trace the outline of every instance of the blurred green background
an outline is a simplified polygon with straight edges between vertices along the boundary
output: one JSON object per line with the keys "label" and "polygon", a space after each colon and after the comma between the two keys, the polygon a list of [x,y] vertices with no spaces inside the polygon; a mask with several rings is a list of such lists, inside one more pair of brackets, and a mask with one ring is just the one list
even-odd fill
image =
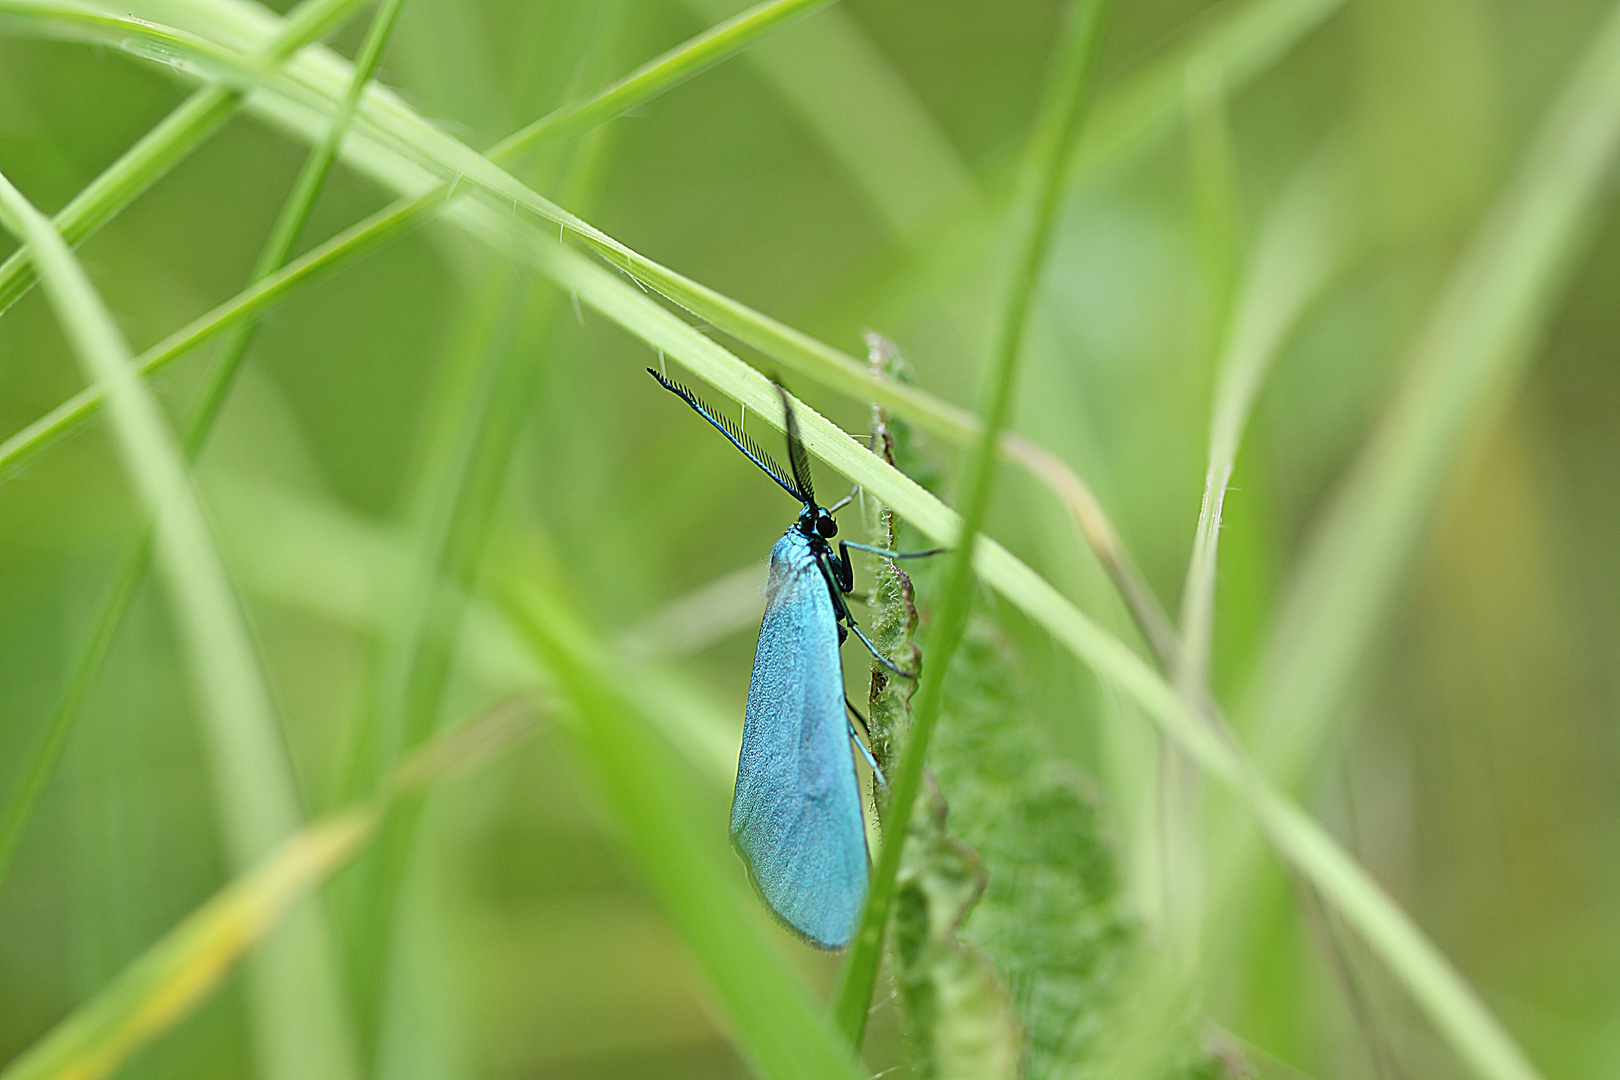
{"label": "blurred green background", "polygon": [[[1172,611],[1180,601],[1206,464],[1211,402],[1227,337],[1273,223],[1282,220],[1327,251],[1325,282],[1285,327],[1242,447],[1221,535],[1212,684],[1241,732],[1301,559],[1412,366],[1447,280],[1530,150],[1532,134],[1608,13],[1596,0],[1348,0],[1315,8],[1247,65],[1185,61],[1249,5],[1118,0],[1101,44],[1096,100],[1121,102],[1145,71],[1170,97],[1163,123],[1106,113],[1132,134],[1077,161],[1028,336],[1013,427],[1059,455],[1093,485],[1145,577]],[[480,576],[542,575],[609,641],[708,583],[754,568],[740,587],[698,608],[719,622],[712,636],[678,623],[646,644],[732,754],[741,724],[762,560],[795,509],[644,374],[657,355],[536,279],[533,271],[441,225],[414,232],[277,307],[266,321],[200,467],[201,492],[261,649],[307,810],[335,806],[357,722],[385,675],[387,626],[408,589],[428,495],[477,362],[495,350],[532,359]],[[1569,247],[1522,366],[1506,371],[1447,452],[1343,687],[1328,677],[1325,736],[1294,789],[1451,958],[1550,1078],[1610,1078],[1620,1072],[1620,231],[1607,190]],[[542,192],[649,257],[845,350],[872,327],[910,358],[918,385],[971,408],[999,293],[1007,207],[1063,6],[1032,0],[851,0],[773,34],[759,46],[581,139],[530,160],[518,171]],[[746,1076],[678,935],[646,896],[572,739],[552,724],[473,777],[438,786],[411,860],[399,947],[387,972],[390,1077]],[[210,776],[162,591],[148,582],[95,684],[0,895],[0,1058],[12,1058],[87,998],[227,878]],[[378,78],[465,143],[484,147],[739,9],[728,0],[407,0]],[[1277,877],[1233,911],[1209,906],[1202,1013],[1252,1047],[1262,1076],[1445,1077],[1464,1073],[1333,914],[1298,903]],[[101,426],[71,438],[0,485],[0,794],[15,785],[60,694],[118,551],[144,518]],[[244,286],[306,148],[245,114],[234,119],[83,246],[81,256],[131,343],[139,351]],[[178,103],[188,87],[131,55],[31,36],[0,36],[0,172],[53,213]],[[1162,918],[1150,823],[1142,806],[1152,739],[1129,709],[1038,632],[1011,618],[1031,705],[1014,718],[1095,779],[1129,904],[1155,941]],[[1018,471],[1004,469],[988,531],[1121,633],[1132,631],[1090,555],[1051,496]],[[0,317],[0,433],[12,433],[83,385],[37,289]],[[127,1077],[240,1076],[252,1072],[240,979],[121,1071]],[[532,681],[526,665],[471,626],[434,714],[447,724],[486,712]],[[365,216],[393,197],[340,166],[316,206],[304,247]],[[852,432],[867,424],[864,404],[788,377],[794,391]],[[189,358],[156,381],[176,410],[191,402],[205,359]],[[893,1010],[880,1010],[867,1057],[878,1068],[902,1062]],[[820,995],[835,963],[781,937]],[[331,40],[351,56],[365,13]],[[712,829],[723,831],[725,783],[714,787]]]}

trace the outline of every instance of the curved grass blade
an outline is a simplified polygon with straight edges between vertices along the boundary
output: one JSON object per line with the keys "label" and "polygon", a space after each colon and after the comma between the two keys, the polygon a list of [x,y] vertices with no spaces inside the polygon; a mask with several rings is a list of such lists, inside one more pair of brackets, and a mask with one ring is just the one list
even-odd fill
{"label": "curved grass blade", "polygon": [[1519,380],[1589,230],[1583,228],[1607,193],[1604,182],[1620,150],[1620,5],[1611,11],[1530,141],[1516,174],[1489,212],[1434,307],[1395,398],[1324,518],[1298,568],[1242,709],[1266,772],[1287,792],[1298,788],[1329,737],[1334,707],[1347,694],[1367,648],[1390,610],[1465,442],[1494,416]]}
{"label": "curved grass blade", "polygon": [[[147,570],[151,552],[151,533],[143,529],[117,562],[111,585],[88,639],[81,648],[45,733],[23,771],[23,777],[0,811],[0,884],[61,756],[88,688],[99,674]],[[338,145],[358,103],[360,91],[373,74],[403,1],[385,0],[377,10],[357,60],[355,77],[323,140],[305,162],[255,268],[253,280],[258,282],[284,264],[335,161]],[[256,323],[251,320],[241,325],[224,347],[206,381],[182,438],[187,462],[194,462],[216,419],[251,342]]]}
{"label": "curved grass blade", "polygon": [[[298,827],[300,814],[290,766],[247,629],[185,473],[182,456],[151,395],[130,364],[128,347],[64,240],[51,225],[4,177],[0,177],[0,221],[28,245],[48,298],[87,377],[107,384],[109,413],[115,441],[132,482],[153,517],[161,567],[200,709],[230,862],[247,867]],[[352,1052],[325,927],[317,907],[304,904],[254,967],[254,1006],[265,1075],[282,1080],[298,1077],[340,1078],[354,1075]]]}
{"label": "curved grass blade", "polygon": [[1307,307],[1323,290],[1341,259],[1345,237],[1338,222],[1343,213],[1334,198],[1333,158],[1314,161],[1284,195],[1281,204],[1262,229],[1252,266],[1241,285],[1232,322],[1222,351],[1212,412],[1205,485],[1184,587],[1180,624],[1183,637],[1181,677],[1194,687],[1203,687],[1207,680],[1214,605],[1216,559],[1224,498],[1251,409],[1269,367]]}
{"label": "curved grass blade", "polygon": [[[131,201],[224,122],[240,102],[240,95],[226,87],[212,86],[197,91],[70,201],[53,219],[53,224],[71,245],[80,242]],[[277,63],[336,28],[367,0],[306,0],[289,13],[276,36],[267,45],[262,56],[267,64]],[[36,279],[26,249],[12,253],[0,266],[0,312],[4,312]],[[37,23],[49,19],[49,5],[16,5],[4,9],[26,27],[31,16]],[[115,35],[111,44],[122,47]]]}

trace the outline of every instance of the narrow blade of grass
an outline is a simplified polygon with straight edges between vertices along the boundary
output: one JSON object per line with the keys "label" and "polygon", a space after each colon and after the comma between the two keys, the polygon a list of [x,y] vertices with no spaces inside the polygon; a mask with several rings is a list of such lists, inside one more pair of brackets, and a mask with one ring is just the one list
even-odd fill
{"label": "narrow blade of grass", "polygon": [[1395,599],[1465,445],[1495,416],[1520,377],[1590,229],[1582,228],[1607,193],[1603,182],[1620,149],[1620,7],[1614,8],[1541,123],[1515,175],[1487,216],[1434,307],[1395,398],[1315,534],[1302,560],[1255,675],[1243,713],[1266,770],[1284,790],[1296,790],[1325,744],[1335,711]]}
{"label": "narrow blade of grass", "polygon": [[[23,771],[23,777],[0,812],[0,884],[62,754],[85,694],[100,672],[149,566],[151,536],[145,529],[130,544],[117,564],[105,601],[79,654],[44,734]],[[308,156],[258,261],[252,280],[259,281],[282,266],[304,225],[335,160],[337,147],[358,103],[360,91],[372,76],[403,0],[384,0],[377,10],[358,59],[353,82],[320,145]],[[208,377],[183,434],[183,447],[188,461],[194,461],[209,434],[250,345],[256,323],[251,320],[241,325],[224,347]]]}
{"label": "narrow blade of grass", "polygon": [[[95,231],[216,130],[240,103],[240,95],[226,87],[212,86],[197,91],[95,179],[56,215],[52,222],[69,244],[76,244]],[[267,61],[280,61],[335,29],[368,0],[307,0],[292,10],[263,54]],[[0,313],[10,307],[35,281],[35,272],[25,247],[12,254],[0,266]],[[20,21],[28,19],[31,9],[21,6],[12,10]]]}
{"label": "narrow blade of grass", "polygon": [[[152,396],[130,364],[129,348],[61,235],[6,179],[0,176],[0,219],[28,246],[53,309],[88,378],[105,382],[115,443],[133,483],[154,520],[160,562],[203,720],[221,818],[231,863],[249,867],[298,826],[300,814],[290,766],[248,632],[186,476],[182,455]],[[339,1078],[354,1075],[352,1052],[325,926],[317,907],[304,904],[256,965],[253,1001],[267,1076],[282,1080],[303,1077]]]}
{"label": "narrow blade of grass", "polygon": [[1261,232],[1253,262],[1241,285],[1232,322],[1221,353],[1210,426],[1208,462],[1199,518],[1184,586],[1181,618],[1183,676],[1192,686],[1202,687],[1207,681],[1214,606],[1216,561],[1223,501],[1253,403],[1273,361],[1306,309],[1325,287],[1342,256],[1344,237],[1336,217],[1344,212],[1334,201],[1333,158],[1315,160],[1293,184]]}
{"label": "narrow blade of grass", "polygon": [[1070,27],[1053,62],[1048,96],[1037,119],[1030,157],[1030,204],[1018,226],[1013,272],[993,349],[984,373],[982,427],[964,472],[961,537],[950,559],[933,626],[923,645],[924,664],[913,706],[913,715],[883,809],[885,840],[873,869],[867,902],[840,979],[834,1006],[834,1018],[854,1046],[861,1045],[888,921],[890,905],[915,802],[922,787],[925,754],[940,711],[943,681],[968,620],[975,590],[973,550],[988,508],[998,457],[998,437],[1008,418],[1026,324],[1059,209],[1071,146],[1080,127],[1098,43],[1110,0],[1077,0],[1068,13]]}

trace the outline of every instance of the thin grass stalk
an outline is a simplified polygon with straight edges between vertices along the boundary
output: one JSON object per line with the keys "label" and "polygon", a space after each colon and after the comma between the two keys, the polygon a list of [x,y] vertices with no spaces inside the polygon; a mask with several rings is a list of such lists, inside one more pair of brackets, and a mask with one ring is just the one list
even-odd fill
{"label": "thin grass stalk", "polygon": [[[241,103],[241,93],[218,84],[197,91],[132,146],[54,216],[53,225],[69,244],[78,244],[138,196],[220,126]],[[306,0],[289,12],[274,39],[263,50],[262,59],[273,66],[333,31],[368,0]],[[0,266],[0,314],[10,307],[37,279],[26,247],[12,253]]]}
{"label": "thin grass stalk", "polygon": [[1182,595],[1181,624],[1183,676],[1190,686],[1207,689],[1213,621],[1218,546],[1224,500],[1253,405],[1273,361],[1306,310],[1327,285],[1343,256],[1344,231],[1334,217],[1343,212],[1334,199],[1336,157],[1330,149],[1310,163],[1284,194],[1281,204],[1263,226],[1252,264],[1241,285],[1232,322],[1220,358],[1211,415],[1205,483]]}
{"label": "thin grass stalk", "polygon": [[913,706],[913,714],[882,814],[885,840],[874,868],[865,907],[838,984],[834,1004],[834,1018],[854,1047],[862,1043],[904,840],[922,782],[926,749],[939,716],[944,677],[965,628],[975,592],[974,552],[977,535],[987,513],[998,456],[998,438],[1010,411],[1024,332],[1064,191],[1071,148],[1080,128],[1095,55],[1110,0],[1077,0],[1068,14],[1070,26],[1054,62],[1052,85],[1037,123],[1030,161],[1032,200],[1016,241],[1013,272],[984,382],[983,426],[965,472],[960,540],[952,553],[934,623],[921,653],[925,660]]}
{"label": "thin grass stalk", "polygon": [[[9,182],[0,176],[0,215],[6,227],[28,243],[46,294],[87,377],[107,383],[113,433],[125,467],[155,523],[157,551],[203,719],[230,862],[245,869],[297,829],[301,817],[291,768],[247,628],[186,476],[183,455],[164,422],[156,401],[131,365],[128,347],[63,237]],[[263,1072],[273,1080],[339,1080],[355,1075],[353,1056],[324,921],[317,906],[303,905],[256,959],[251,997]]]}
{"label": "thin grass stalk", "polygon": [[[484,354],[471,395],[445,397],[446,408],[458,408],[448,446],[430,460],[420,494],[425,507],[414,582],[402,612],[383,636],[372,698],[360,716],[350,771],[351,791],[432,735],[440,719],[468,596],[473,591],[512,454],[531,408],[534,389],[558,298],[555,287],[544,282],[512,282],[510,299],[479,347]],[[388,1000],[387,974],[397,934],[400,901],[426,808],[420,800],[407,800],[390,813],[375,855],[361,867],[349,934],[351,979],[365,1033],[378,1047]],[[596,126],[557,170],[559,187],[583,199],[602,164],[605,133]],[[595,63],[576,72],[576,82],[588,83],[595,69],[605,68],[618,29],[612,12]],[[583,101],[607,97],[616,113],[626,98],[612,87]],[[514,138],[505,142],[514,155],[534,141]],[[701,35],[699,51],[711,49],[715,34]],[[582,111],[566,105],[559,114],[578,117]],[[582,110],[585,116],[609,116],[610,110]],[[675,70],[691,70],[687,59],[677,59]],[[544,139],[573,129],[558,125]],[[639,79],[631,84],[645,92],[651,84]]]}
{"label": "thin grass stalk", "polygon": [[[116,564],[111,583],[89,635],[77,655],[64,690],[18,784],[0,811],[0,886],[65,748],[86,693],[101,671],[149,567],[152,545],[151,529],[145,527],[129,543]],[[372,76],[404,0],[384,0],[375,14],[357,61],[354,80],[320,145],[307,157],[249,280],[258,283],[284,265],[335,162],[338,146],[358,104],[361,90]],[[210,371],[182,435],[182,449],[188,464],[194,464],[209,434],[250,345],[258,323],[252,317],[238,326]]]}

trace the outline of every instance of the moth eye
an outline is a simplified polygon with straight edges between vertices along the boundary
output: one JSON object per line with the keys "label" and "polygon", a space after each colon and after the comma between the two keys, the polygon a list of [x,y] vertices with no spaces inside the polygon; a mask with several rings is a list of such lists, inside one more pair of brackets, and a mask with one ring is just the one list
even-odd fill
{"label": "moth eye", "polygon": [[824,514],[817,520],[817,531],[820,536],[824,538],[829,538],[837,535],[838,527],[836,521],[828,514]]}

